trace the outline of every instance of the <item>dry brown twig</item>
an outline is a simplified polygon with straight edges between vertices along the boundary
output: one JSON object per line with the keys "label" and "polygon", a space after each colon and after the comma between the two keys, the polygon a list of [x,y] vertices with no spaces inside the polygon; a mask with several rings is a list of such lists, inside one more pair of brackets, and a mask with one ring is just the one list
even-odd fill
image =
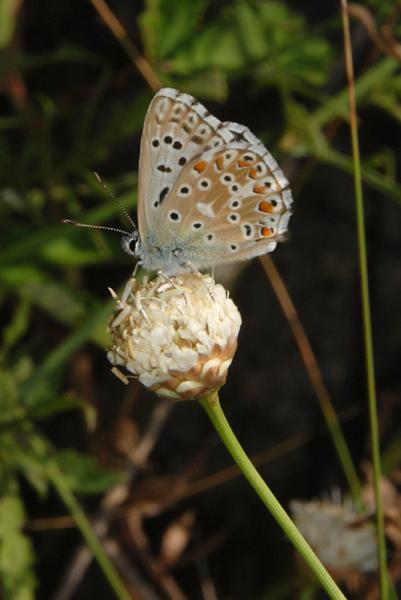
{"label": "dry brown twig", "polygon": [[156,92],[162,87],[161,81],[148,61],[139,52],[131,40],[125,29],[121,23],[110,9],[104,0],[90,0],[99,15],[117,39],[137,69],[142,75],[152,90]]}
{"label": "dry brown twig", "polygon": [[[386,23],[379,29],[373,16],[367,7],[354,3],[350,3],[348,6],[348,14],[358,20],[365,29],[370,39],[376,48],[381,52],[389,55],[401,62],[401,44],[395,39],[392,28],[390,23]],[[399,3],[394,7],[394,11],[400,11],[401,7]]]}

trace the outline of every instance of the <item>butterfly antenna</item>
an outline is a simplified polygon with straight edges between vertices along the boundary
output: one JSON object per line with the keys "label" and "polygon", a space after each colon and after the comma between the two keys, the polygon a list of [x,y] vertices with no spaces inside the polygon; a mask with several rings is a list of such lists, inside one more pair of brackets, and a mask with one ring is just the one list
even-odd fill
{"label": "butterfly antenna", "polygon": [[98,182],[102,187],[103,189],[112,200],[116,202],[120,209],[126,217],[132,226],[135,232],[137,229],[136,225],[125,208],[122,204],[118,197],[109,189],[103,181],[100,176],[97,172],[94,172],[94,176],[95,176]]}
{"label": "butterfly antenna", "polygon": [[121,229],[107,226],[99,225],[87,224],[78,222],[68,219],[63,219],[61,222],[65,224],[70,224],[74,225],[78,227],[93,229],[103,230],[115,232],[126,236],[130,236],[132,234],[131,233]]}

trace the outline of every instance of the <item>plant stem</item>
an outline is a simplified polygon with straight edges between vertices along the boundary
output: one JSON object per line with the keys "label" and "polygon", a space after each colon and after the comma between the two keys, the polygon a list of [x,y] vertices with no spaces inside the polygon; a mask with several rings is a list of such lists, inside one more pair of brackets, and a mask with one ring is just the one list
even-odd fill
{"label": "plant stem", "polygon": [[349,106],[350,113],[349,117],[352,147],[357,227],[362,309],[365,347],[365,355],[371,440],[373,464],[373,477],[376,512],[376,521],[378,541],[378,555],[380,579],[381,600],[388,600],[389,592],[386,557],[384,519],[381,495],[381,471],[380,448],[378,426],[375,375],[369,292],[365,229],[362,184],[357,119],[352,52],[348,13],[347,0],[341,0],[341,6],[344,40],[344,51],[348,84]]}
{"label": "plant stem", "polygon": [[338,600],[346,600],[344,595],[334,581],[297,528],[291,519],[257,471],[239,443],[226,418],[220,405],[218,394],[215,392],[199,400],[212,422],[224,444],[236,463],[255,491],[315,575],[331,599]]}
{"label": "plant stem", "polygon": [[81,507],[72,492],[62,472],[54,461],[49,461],[47,468],[48,476],[75,522],[103,572],[115,594],[116,598],[120,600],[131,600],[131,595],[129,594],[116,570],[104,550],[99,540],[93,530],[90,523]]}

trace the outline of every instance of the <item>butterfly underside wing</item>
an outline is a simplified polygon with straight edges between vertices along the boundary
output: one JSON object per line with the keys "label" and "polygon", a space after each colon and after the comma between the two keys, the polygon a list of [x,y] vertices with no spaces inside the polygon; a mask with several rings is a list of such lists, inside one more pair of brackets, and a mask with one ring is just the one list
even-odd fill
{"label": "butterfly underside wing", "polygon": [[170,275],[190,268],[201,268],[248,259],[272,251],[286,232],[291,211],[292,197],[288,182],[274,159],[259,140],[244,126],[236,123],[222,122],[208,112],[206,108],[191,96],[166,87],[156,94],[147,112],[142,138],[139,171],[138,218],[140,240],[138,254],[145,269],[162,271]]}

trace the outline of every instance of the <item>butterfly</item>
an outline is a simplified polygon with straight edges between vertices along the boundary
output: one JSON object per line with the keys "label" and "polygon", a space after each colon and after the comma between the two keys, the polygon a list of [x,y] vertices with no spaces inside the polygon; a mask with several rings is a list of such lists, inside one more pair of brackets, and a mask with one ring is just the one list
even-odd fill
{"label": "butterfly", "polygon": [[123,232],[123,248],[134,256],[145,270],[161,272],[170,275],[248,259],[273,251],[286,232],[291,213],[292,197],[288,181],[272,156],[257,137],[245,126],[231,122],[221,122],[191,95],[170,88],[163,88],[154,97],[146,114],[140,149],[137,216],[138,228],[129,233]]}

